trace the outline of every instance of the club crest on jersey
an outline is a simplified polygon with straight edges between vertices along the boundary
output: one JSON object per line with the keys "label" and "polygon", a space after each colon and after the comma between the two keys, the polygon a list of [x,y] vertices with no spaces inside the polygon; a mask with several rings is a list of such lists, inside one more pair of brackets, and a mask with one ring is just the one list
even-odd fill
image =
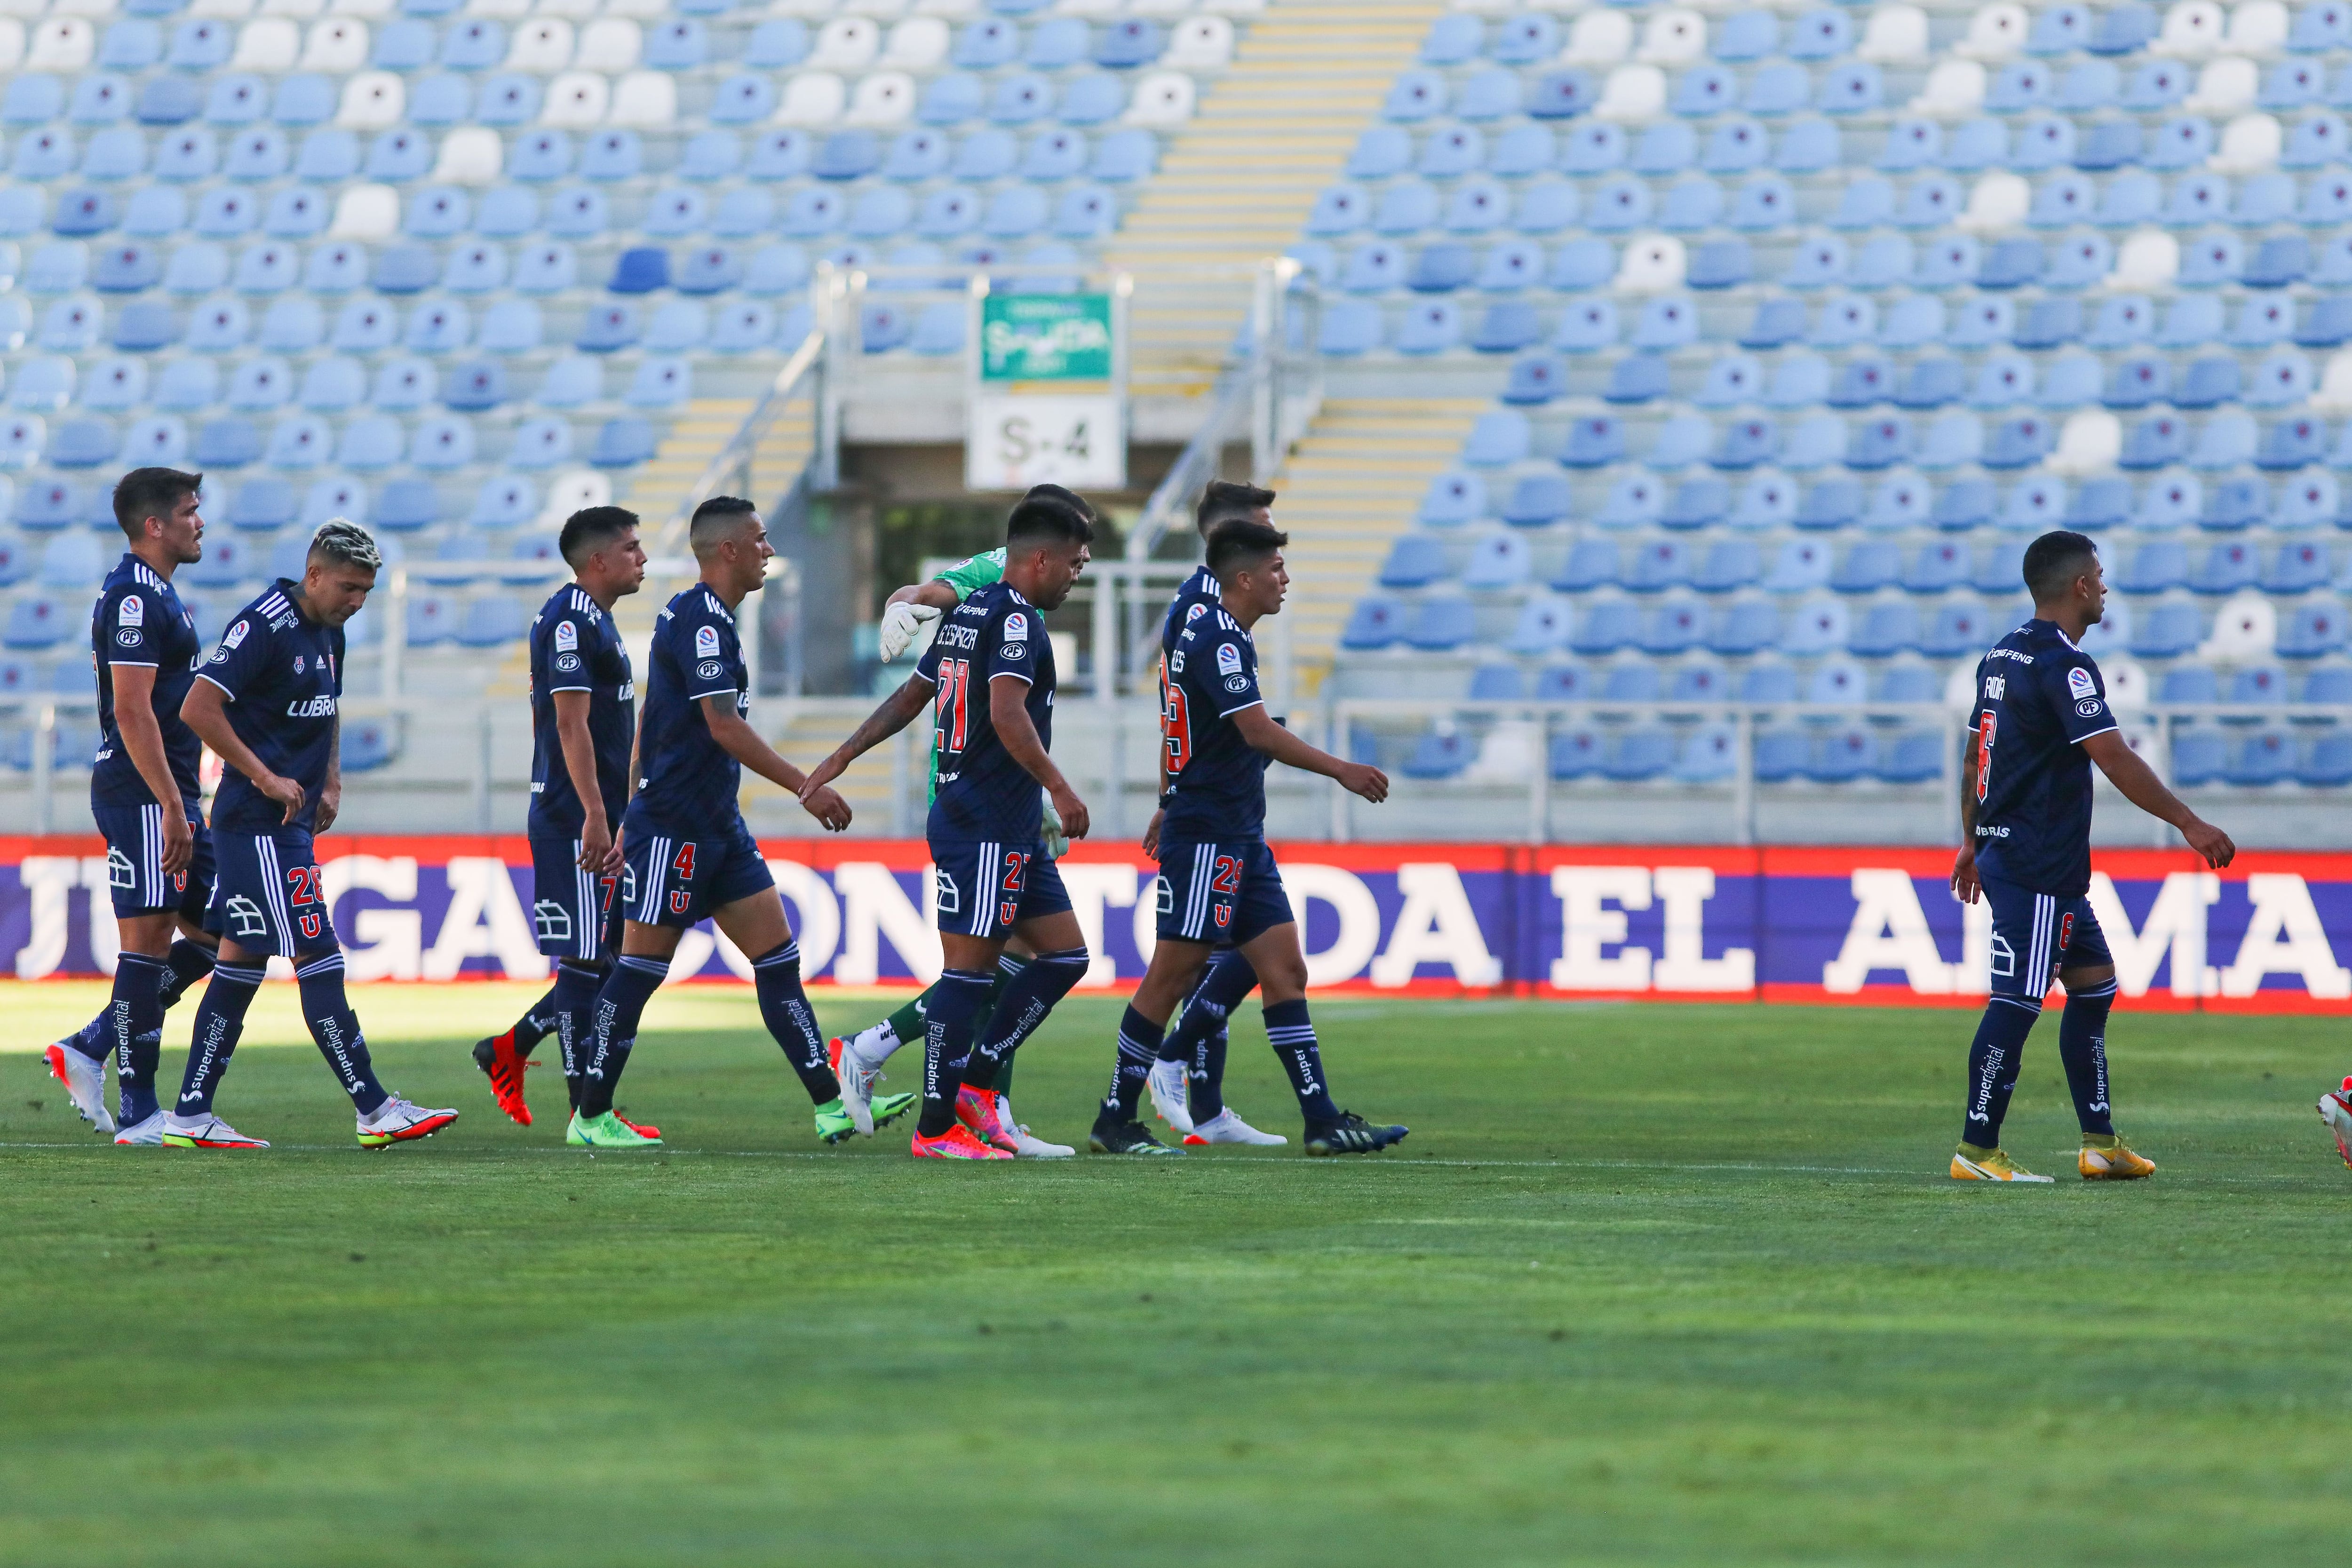
{"label": "club crest on jersey", "polygon": [[673,914],[684,915],[688,910],[691,900],[691,893],[684,889],[670,891],[668,898],[669,908]]}
{"label": "club crest on jersey", "polygon": [[695,650],[697,658],[716,658],[720,653],[719,637],[716,627],[705,625],[697,628],[695,636]]}
{"label": "club crest on jersey", "polygon": [[118,619],[120,625],[125,626],[137,626],[143,624],[143,602],[136,594],[125,596],[120,603]]}
{"label": "club crest on jersey", "polygon": [[1230,904],[1219,903],[1213,906],[1213,911],[1215,923],[1221,929],[1229,926],[1233,911]]}
{"label": "club crest on jersey", "polygon": [[1218,671],[1221,675],[1232,675],[1242,669],[1242,659],[1239,648],[1231,643],[1222,643],[1216,648],[1216,661]]}
{"label": "club crest on jersey", "polygon": [[1013,925],[1016,921],[1018,904],[1013,901],[1001,901],[999,907],[999,923],[1007,926]]}
{"label": "club crest on jersey", "polygon": [[945,868],[934,866],[934,907],[939,913],[952,914],[961,913],[960,893],[952,878]]}
{"label": "club crest on jersey", "polygon": [[559,622],[554,629],[553,647],[558,651],[576,650],[578,646],[578,633],[576,624],[567,619]]}
{"label": "club crest on jersey", "polygon": [[2079,667],[2072,667],[2067,671],[2067,681],[2070,691],[2077,699],[2094,698],[2097,695],[2095,683],[2089,671]]}
{"label": "club crest on jersey", "polygon": [[299,654],[295,657],[293,668],[295,673],[299,675],[304,672],[306,668],[306,660],[303,655]]}

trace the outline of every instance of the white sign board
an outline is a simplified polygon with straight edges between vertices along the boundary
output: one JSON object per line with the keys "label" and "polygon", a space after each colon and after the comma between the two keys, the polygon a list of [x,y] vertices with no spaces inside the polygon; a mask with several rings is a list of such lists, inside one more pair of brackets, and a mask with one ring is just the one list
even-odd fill
{"label": "white sign board", "polygon": [[1121,398],[1108,389],[1092,394],[974,394],[969,409],[966,484],[972,490],[1022,490],[1048,481],[1075,489],[1122,489],[1126,483],[1126,445]]}

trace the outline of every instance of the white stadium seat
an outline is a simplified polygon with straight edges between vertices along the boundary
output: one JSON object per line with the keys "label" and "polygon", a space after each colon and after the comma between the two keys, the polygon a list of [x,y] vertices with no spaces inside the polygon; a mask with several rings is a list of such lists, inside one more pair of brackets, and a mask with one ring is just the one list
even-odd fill
{"label": "white stadium seat", "polygon": [[1127,124],[1148,127],[1171,127],[1189,121],[1195,109],[1197,89],[1191,77],[1176,70],[1150,71],[1137,85],[1130,103],[1123,118]]}
{"label": "white stadium seat", "polygon": [[559,74],[549,83],[541,112],[541,122],[551,127],[564,129],[584,129],[603,123],[611,107],[611,87],[604,76],[583,70],[572,70]]}
{"label": "white stadium seat", "polygon": [[372,243],[388,239],[398,231],[400,206],[397,194],[389,186],[379,184],[359,184],[346,188],[340,196],[329,233],[331,237]]}
{"label": "white stadium seat", "polygon": [[825,126],[839,121],[846,100],[846,89],[841,78],[832,72],[813,70],[797,73],[786,83],[782,102],[774,116],[776,124],[803,126]]}
{"label": "white stadium seat", "polygon": [[877,71],[858,80],[843,120],[848,125],[880,128],[894,127],[904,123],[910,118],[915,105],[917,90],[912,77],[901,71]]}
{"label": "white stadium seat", "polygon": [[2001,61],[2013,57],[2022,47],[2032,22],[2023,6],[2008,0],[1972,12],[1967,35],[1954,48],[1958,55],[1984,61]]}
{"label": "white stadium seat", "polygon": [[608,120],[614,127],[657,128],[676,124],[677,113],[677,92],[676,79],[670,73],[654,70],[636,70],[623,77],[614,89]]}
{"label": "white stadium seat", "polygon": [[[386,130],[401,122],[405,110],[405,87],[401,77],[385,71],[360,71],[345,80],[335,122],[344,128],[358,131]],[[321,23],[322,27],[337,24]]]}

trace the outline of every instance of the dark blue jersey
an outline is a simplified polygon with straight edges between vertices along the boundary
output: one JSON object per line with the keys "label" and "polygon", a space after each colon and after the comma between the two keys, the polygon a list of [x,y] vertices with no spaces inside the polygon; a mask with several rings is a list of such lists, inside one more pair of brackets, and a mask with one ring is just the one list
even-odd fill
{"label": "dark blue jersey", "polygon": [[91,801],[97,806],[156,805],[155,798],[121,742],[115,712],[114,668],[124,666],[146,667],[155,670],[152,703],[169,767],[193,817],[198,796],[202,743],[179,715],[203,651],[191,616],[170,583],[133,554],[127,552],[107,578],[92,613],[91,638],[97,684],[100,739],[91,772]]}
{"label": "dark blue jersey", "polygon": [[539,837],[574,838],[582,830],[585,816],[560,742],[553,694],[563,690],[589,693],[588,730],[606,824],[618,825],[627,795],[627,776],[635,719],[635,694],[629,658],[612,617],[577,584],[566,584],[544,604],[531,629],[530,663],[533,742],[532,796],[528,816],[528,834]]}
{"label": "dark blue jersey", "polygon": [[628,806],[627,820],[633,831],[659,829],[688,839],[740,819],[740,764],[716,742],[700,705],[704,698],[716,695],[731,699],[739,714],[748,715],[751,701],[748,671],[740,646],[734,616],[708,586],[698,582],[675,596],[659,615],[651,645],[643,732],[640,743],[638,792]]}
{"label": "dark blue jersey", "polygon": [[2091,763],[2080,742],[2116,728],[2095,663],[2051,622],[2035,618],[2011,632],[1987,654],[1978,667],[1973,727],[1976,763],[1975,833],[1979,873],[2061,898],[2078,897],[2088,889],[2090,876],[2089,832],[2093,805]]}
{"label": "dark blue jersey", "polygon": [[[302,785],[305,802],[291,826],[309,830],[335,752],[344,631],[307,619],[297,607],[298,584],[282,577],[236,616],[198,677],[223,689],[230,728],[268,770]],[[211,819],[215,829],[249,833],[274,831],[283,823],[283,807],[265,796],[232,767],[225,771]]]}
{"label": "dark blue jersey", "polygon": [[1040,836],[1041,785],[1004,749],[990,713],[992,682],[1000,676],[1026,684],[1025,709],[1042,743],[1049,749],[1055,673],[1050,642],[1036,610],[1010,584],[999,582],[980,588],[944,618],[915,672],[938,687],[934,706],[937,792],[928,823],[931,837],[1023,843]]}
{"label": "dark blue jersey", "polygon": [[1254,641],[1249,632],[1221,607],[1212,607],[1185,625],[1166,654],[1163,721],[1168,791],[1162,838],[1224,840],[1263,836],[1265,817],[1264,775],[1269,760],[1244,742],[1232,718],[1246,709],[1263,706]]}
{"label": "dark blue jersey", "polygon": [[1182,631],[1204,614],[1220,608],[1221,586],[1206,566],[1202,564],[1177,588],[1163,621],[1160,643],[1163,657],[1173,650]]}

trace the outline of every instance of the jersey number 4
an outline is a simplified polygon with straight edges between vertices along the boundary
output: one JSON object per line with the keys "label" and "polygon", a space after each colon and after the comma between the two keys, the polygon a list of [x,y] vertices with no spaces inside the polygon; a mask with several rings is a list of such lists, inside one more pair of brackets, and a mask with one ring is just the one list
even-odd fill
{"label": "jersey number 4", "polygon": [[1984,801],[1988,796],[1990,767],[1996,736],[1997,713],[1986,711],[1979,716],[1976,764],[1975,794],[1979,802]]}
{"label": "jersey number 4", "polygon": [[951,754],[962,752],[968,738],[968,698],[971,667],[969,659],[942,659],[938,667],[937,722],[942,751]]}

